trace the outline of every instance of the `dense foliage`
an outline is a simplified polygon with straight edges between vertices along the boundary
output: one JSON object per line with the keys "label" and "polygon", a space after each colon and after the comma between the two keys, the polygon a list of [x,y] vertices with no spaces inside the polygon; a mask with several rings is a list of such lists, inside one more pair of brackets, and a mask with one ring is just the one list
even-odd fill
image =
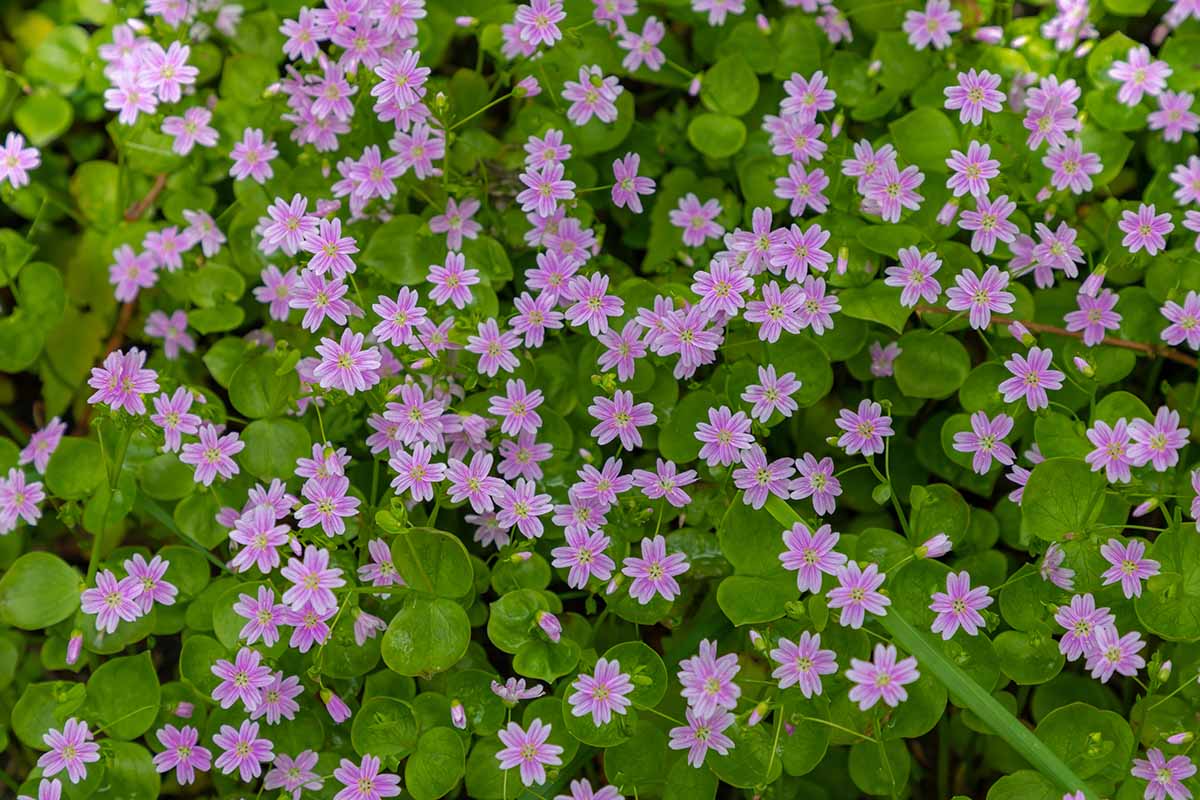
{"label": "dense foliage", "polygon": [[1199,785],[1191,753],[1200,724],[1200,390],[1200,161],[1192,91],[1200,87],[1200,4],[1193,0],[1061,0],[1043,7],[998,0],[529,0],[322,0],[47,0],[4,3],[0,15],[0,372],[0,774],[10,795],[43,800],[172,796],[546,800],[904,797],[1009,800],[1187,799]]}

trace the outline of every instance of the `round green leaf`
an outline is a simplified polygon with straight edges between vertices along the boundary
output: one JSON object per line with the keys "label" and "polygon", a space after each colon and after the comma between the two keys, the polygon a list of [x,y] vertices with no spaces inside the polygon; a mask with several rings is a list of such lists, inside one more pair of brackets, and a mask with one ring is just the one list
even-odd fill
{"label": "round green leaf", "polygon": [[739,54],[733,54],[720,59],[705,73],[701,91],[701,101],[712,111],[739,117],[752,109],[758,97],[759,89],[757,76],[745,58]]}
{"label": "round green leaf", "polygon": [[250,474],[265,482],[291,473],[298,459],[309,454],[311,449],[311,436],[306,428],[294,420],[282,418],[259,419],[247,425],[242,434],[242,440],[247,445],[240,455],[240,462]]}
{"label": "round green leaf", "polygon": [[77,437],[64,437],[48,463],[45,476],[47,488],[55,495],[65,499],[82,499],[90,495],[105,478],[105,461],[98,443],[94,440]]}
{"label": "round green leaf", "polygon": [[81,577],[74,569],[57,556],[41,551],[34,551],[21,556],[0,579],[0,623],[27,630],[37,630],[49,627],[69,617],[80,607]]}
{"label": "round green leaf", "polygon": [[393,538],[391,545],[392,558],[397,571],[411,590],[447,598],[462,598],[472,591],[474,574],[469,555],[461,541],[453,534],[426,528],[404,530]]}
{"label": "round green leaf", "polygon": [[460,605],[448,599],[413,596],[402,610],[395,615],[383,637],[381,652],[388,667],[402,675],[426,677],[447,670],[459,661],[466,652],[470,640],[471,628],[467,614]]}
{"label": "round green leaf", "polygon": [[1021,532],[1025,534],[1052,541],[1059,541],[1085,533],[1088,525],[1099,513],[1103,505],[1103,492],[1108,485],[1102,473],[1095,472],[1082,460],[1053,457],[1035,466],[1027,482],[1021,505]]}
{"label": "round green leaf", "polygon": [[91,704],[109,736],[119,739],[134,739],[149,730],[157,716],[160,699],[160,684],[149,652],[144,652],[139,655],[115,658],[101,665],[88,680],[87,688]]}
{"label": "round green leaf", "polygon": [[351,740],[355,750],[361,755],[369,754],[382,758],[404,759],[417,748],[419,725],[411,707],[407,702],[389,697],[374,697],[364,703],[354,716],[351,732]]}
{"label": "round green leaf", "polygon": [[948,335],[926,331],[912,331],[900,337],[899,344],[901,351],[894,363],[894,376],[902,392],[908,396],[922,398],[944,398],[958,390],[963,384],[971,368],[970,357],[960,341]]}
{"label": "round green leaf", "polygon": [[703,113],[694,118],[688,126],[687,135],[690,143],[703,154],[713,158],[727,158],[737,153],[746,142],[746,128],[740,119],[725,114]]}

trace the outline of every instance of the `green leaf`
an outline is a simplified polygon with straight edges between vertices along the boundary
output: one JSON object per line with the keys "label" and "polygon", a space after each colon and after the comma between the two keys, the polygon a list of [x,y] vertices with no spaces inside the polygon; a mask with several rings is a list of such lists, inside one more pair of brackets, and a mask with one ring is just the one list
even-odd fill
{"label": "green leaf", "polygon": [[605,652],[604,657],[609,661],[619,663],[622,671],[630,675],[634,687],[627,697],[637,708],[654,708],[665,695],[668,683],[667,670],[661,657],[652,648],[641,642],[633,641],[614,645]]}
{"label": "green leaf", "polygon": [[404,759],[417,748],[419,725],[411,707],[407,702],[389,697],[373,697],[364,703],[352,720],[351,740],[355,750],[361,755],[369,754],[385,759],[389,758]]}
{"label": "green leaf", "polygon": [[[360,260],[363,265],[390,283],[408,285],[423,284],[430,264],[443,262],[445,247],[440,237],[433,237],[423,219],[414,215],[398,215],[377,228],[369,240]],[[474,264],[467,262],[467,268],[473,268]]]}
{"label": "green leaf", "polygon": [[41,630],[70,617],[80,605],[81,577],[75,570],[55,555],[40,551],[33,551],[18,558],[0,579],[0,623],[25,630]]}
{"label": "green leaf", "polygon": [[105,462],[99,444],[94,440],[77,437],[64,437],[50,459],[45,474],[47,488],[55,495],[64,499],[82,499],[90,495],[105,478]]}
{"label": "green leaf", "polygon": [[722,404],[714,394],[706,390],[689,392],[668,414],[659,415],[659,424],[661,428],[659,439],[659,447],[663,457],[681,463],[693,460],[697,457],[701,444],[694,437],[697,424],[708,419],[708,410],[716,408]]}
{"label": "green leaf", "polygon": [[491,604],[488,619],[487,629],[488,637],[495,646],[506,652],[515,654],[523,644],[532,638],[538,613],[550,610],[549,603],[542,592],[530,589],[522,589],[507,593]]}
{"label": "green leaf", "polygon": [[785,615],[787,604],[796,598],[795,580],[789,573],[772,578],[743,575],[734,575],[724,578],[718,586],[717,599],[721,609],[734,625],[771,622]]}
{"label": "green leaf", "polygon": [[1048,682],[1060,672],[1064,664],[1064,657],[1054,640],[1040,632],[1012,631],[1001,632],[993,642],[1002,670],[1019,685],[1034,685]]}
{"label": "green leaf", "polygon": [[857,742],[851,749],[849,759],[849,770],[851,778],[856,786],[866,794],[894,796],[898,796],[907,784],[911,765],[911,759],[903,740],[891,740],[884,742]]}
{"label": "green leaf", "polygon": [[894,376],[902,392],[907,396],[922,398],[944,398],[957,391],[963,384],[971,368],[970,356],[960,341],[950,335],[919,330],[907,333],[899,339],[900,354],[894,362]]}
{"label": "green leaf", "polygon": [[[955,663],[944,656],[933,643],[932,634],[915,629],[896,608],[891,608],[886,616],[877,618],[878,623],[889,633],[897,645],[917,659],[919,667],[930,672],[941,681],[956,699],[956,704],[972,712],[1034,767],[1052,778],[1064,792],[1082,790],[1086,800],[1097,800],[1097,796],[1054,751],[1050,749],[999,703],[988,690],[982,687]],[[800,520],[799,515],[785,502],[773,496],[766,506],[775,519],[787,528]],[[903,746],[903,742],[892,740],[892,744]]]}
{"label": "green leaf", "polygon": [[276,374],[276,359],[264,354],[252,358],[239,366],[230,379],[229,392],[230,402],[239,413],[254,419],[278,415],[289,409],[299,392],[299,376],[294,370],[281,375]]}
{"label": "green leaf", "polygon": [[844,289],[837,295],[844,315],[869,322],[876,322],[898,333],[902,332],[911,310],[900,304],[901,289],[887,286],[881,281],[875,281],[863,287]]}
{"label": "green leaf", "polygon": [[1154,0],[1103,0],[1104,7],[1113,14],[1130,17],[1140,17],[1148,13],[1154,3]]}
{"label": "green leaf", "polygon": [[43,347],[45,336],[32,314],[19,307],[9,315],[0,319],[0,373],[15,374],[26,370],[35,362]]}
{"label": "green leaf", "polygon": [[49,750],[42,737],[52,728],[59,728],[82,707],[87,697],[85,684],[66,681],[29,683],[11,710],[11,726],[18,739],[29,748],[40,751]]}
{"label": "green leaf", "polygon": [[249,54],[235,54],[225,60],[220,86],[220,94],[223,99],[245,107],[254,107],[262,104],[264,92],[271,84],[278,80],[278,71],[274,64],[267,60],[258,56]]}
{"label": "green leaf", "polygon": [[739,152],[745,143],[747,134],[745,125],[740,119],[723,114],[711,113],[702,113],[693,118],[687,129],[688,140],[698,151],[712,158],[727,158]]}
{"label": "green leaf", "polygon": [[1084,534],[1103,507],[1103,495],[1107,483],[1102,473],[1094,472],[1084,461],[1068,458],[1053,458],[1036,465],[1027,482],[1021,506],[1021,534],[1052,541],[1059,541]]}
{"label": "green leaf", "polygon": [[190,685],[206,698],[219,685],[220,679],[213,674],[211,669],[219,659],[227,658],[229,654],[225,647],[214,638],[204,635],[192,635],[185,638],[179,657],[179,668],[181,680]]}
{"label": "green leaf", "polygon": [[723,756],[711,752],[706,760],[707,766],[724,782],[736,787],[747,789],[774,782],[782,773],[782,759],[776,751],[772,733],[763,725],[748,727],[736,723],[724,731],[733,742],[728,754]]}
{"label": "green leaf", "polygon": [[468,553],[460,540],[452,534],[431,529],[420,528],[402,531],[391,542],[392,559],[397,571],[411,590],[451,599],[463,598],[473,590],[473,570]]}
{"label": "green leaf", "polygon": [[52,265],[42,262],[33,262],[22,268],[17,280],[21,307],[40,332],[47,333],[55,327],[63,317],[66,306],[66,296],[62,273]]}
{"label": "green leaf", "polygon": [[1072,703],[1056,709],[1039,722],[1035,733],[1083,779],[1091,778],[1113,767],[1118,775],[1125,776],[1125,768],[1133,754],[1135,742],[1129,723],[1120,715],[1110,711],[1102,711],[1084,703]]}
{"label": "green leaf", "polygon": [[39,89],[19,102],[13,113],[13,119],[17,127],[34,147],[43,147],[55,140],[69,129],[74,119],[74,112],[72,104],[59,94],[43,89]]}
{"label": "green leaf", "polygon": [[1200,535],[1188,527],[1175,526],[1158,535],[1146,556],[1160,563],[1160,574],[1149,581],[1141,596],[1134,601],[1138,617],[1149,631],[1165,639],[1180,641],[1193,641],[1200,637]]}
{"label": "green leaf", "polygon": [[[961,144],[956,125],[946,114],[936,108],[920,107],[888,124],[895,146],[903,161],[916,165],[923,171],[944,174],[949,171],[945,160],[951,157],[951,150],[960,148]],[[918,238],[909,238],[907,244],[913,244]],[[896,254],[894,249],[889,255]]]}
{"label": "green leaf", "polygon": [[405,789],[417,800],[435,800],[448,793],[465,773],[465,752],[459,735],[451,728],[441,727],[427,731],[420,738],[416,751],[408,758],[405,768]]}
{"label": "green leaf", "polygon": [[247,425],[242,434],[242,440],[247,445],[240,455],[241,465],[253,476],[265,482],[280,476],[286,476],[294,470],[297,459],[308,455],[311,450],[311,436],[304,426],[294,420],[283,418],[259,419]]}
{"label": "green leaf", "polygon": [[466,613],[461,606],[451,600],[414,595],[394,617],[384,635],[381,647],[382,657],[390,669],[403,675],[427,677],[450,668],[459,661],[466,652],[470,641],[471,625]]}
{"label": "green leaf", "polygon": [[926,81],[934,70],[933,65],[934,57],[932,51],[917,51],[908,42],[907,35],[897,30],[882,31],[876,40],[871,57],[873,61],[880,61],[885,67],[878,76],[879,83],[887,89],[897,92],[906,93],[918,87],[922,82]]}
{"label": "green leaf", "polygon": [[81,214],[89,223],[105,228],[114,226],[121,220],[124,211],[120,204],[120,170],[112,161],[89,161],[78,166],[70,181],[70,191]]}
{"label": "green leaf", "polygon": [[734,54],[720,58],[704,75],[700,97],[705,106],[712,111],[739,117],[751,110],[758,99],[759,89],[757,76],[745,58],[738,54]]}
{"label": "green leaf", "polygon": [[667,775],[663,800],[711,800],[715,797],[719,784],[717,777],[709,769],[697,769],[691,766],[685,758],[679,758],[673,765]]}
{"label": "green leaf", "polygon": [[[872,225],[859,228],[857,235],[858,242],[871,251],[895,259],[900,250],[920,240],[922,235],[920,231],[912,226],[901,224],[887,224],[885,225]],[[898,305],[901,290],[895,289],[895,298]],[[888,287],[884,284],[876,282],[891,291],[895,287]],[[844,298],[844,293],[838,297],[841,302]]]}
{"label": "green leaf", "polygon": [[111,659],[97,668],[88,681],[87,686],[89,699],[109,737],[127,740],[137,738],[150,729],[157,716],[160,697],[160,684],[149,652],[144,652],[138,655]]}
{"label": "green leaf", "polygon": [[564,637],[557,644],[539,639],[530,639],[519,648],[513,659],[513,668],[520,675],[531,678],[551,682],[573,670],[579,661],[580,651],[579,645],[572,640]]}
{"label": "green leaf", "polygon": [[96,798],[104,798],[114,800],[154,800],[160,796],[161,780],[150,754],[143,746],[130,742],[113,741],[107,745],[110,749],[107,761],[106,779],[91,797]]}

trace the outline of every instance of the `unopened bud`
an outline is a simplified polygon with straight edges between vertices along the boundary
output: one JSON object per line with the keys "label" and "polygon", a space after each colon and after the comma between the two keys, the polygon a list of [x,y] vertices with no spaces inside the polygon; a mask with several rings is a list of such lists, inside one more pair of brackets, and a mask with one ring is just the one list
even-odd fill
{"label": "unopened bud", "polygon": [[846,274],[848,263],[849,251],[847,246],[840,246],[837,256],[836,269],[837,274],[842,275]]}
{"label": "unopened bud", "polygon": [[533,77],[529,76],[518,82],[514,88],[513,93],[515,97],[536,97],[541,93],[541,89],[537,80]]}
{"label": "unopened bud", "polygon": [[765,702],[760,702],[753,709],[747,721],[747,725],[750,727],[756,726],[769,711],[769,705]]}
{"label": "unopened bud", "polygon": [[463,15],[465,16],[459,16],[455,18],[455,24],[459,27],[468,28],[474,25],[476,21],[475,17]]}
{"label": "unopened bud", "polygon": [[1171,660],[1166,660],[1160,667],[1156,676],[1159,683],[1166,683],[1170,678],[1173,666]]}
{"label": "unopened bud", "polygon": [[1183,731],[1171,735],[1166,738],[1166,740],[1169,744],[1176,745],[1181,745],[1190,743],[1194,739],[1194,735],[1189,731]]}
{"label": "unopened bud", "polygon": [[940,533],[927,540],[915,550],[915,555],[919,558],[939,558],[950,552],[952,548],[952,543],[948,536],[944,533]]}
{"label": "unopened bud", "polygon": [[351,710],[340,697],[328,689],[322,688],[320,692],[320,696],[330,716],[336,724],[340,724],[351,717]]}
{"label": "unopened bud", "polygon": [[881,71],[884,63],[878,59],[871,62],[868,66],[867,73],[868,77],[876,77]]}
{"label": "unopened bud", "polygon": [[1045,202],[1052,194],[1052,189],[1048,186],[1043,186],[1035,196],[1038,203]]}
{"label": "unopened bud", "polygon": [[1164,24],[1159,24],[1152,30],[1151,37],[1151,43],[1156,47],[1160,46],[1163,43],[1170,32],[1170,27]]}
{"label": "unopened bud", "polygon": [[533,554],[529,551],[519,551],[512,554],[509,558],[512,563],[522,563],[529,560]]}
{"label": "unopened bud", "polygon": [[1008,331],[1012,337],[1027,347],[1035,343],[1035,339],[1025,325],[1018,321],[1014,321],[1008,327]]}
{"label": "unopened bud", "polygon": [[466,729],[467,723],[465,708],[457,698],[451,701],[450,711],[452,724],[459,729]]}
{"label": "unopened bud", "polygon": [[1003,28],[999,26],[985,26],[976,30],[974,37],[979,42],[989,45],[998,45],[1003,43]]}
{"label": "unopened bud", "polygon": [[937,215],[936,220],[941,226],[947,226],[951,224],[956,217],[959,206],[957,200],[951,199],[944,205]]}
{"label": "unopened bud", "polygon": [[71,665],[76,664],[80,656],[83,642],[83,636],[82,632],[78,630],[74,630],[69,638],[66,651],[66,664]]}
{"label": "unopened bud", "polygon": [[1029,37],[1026,35],[1015,37],[1011,44],[1013,47],[1018,49],[1025,46],[1029,42]]}
{"label": "unopened bud", "polygon": [[753,646],[760,651],[765,651],[768,646],[767,640],[756,630],[750,628],[749,637]]}
{"label": "unopened bud", "polygon": [[181,701],[176,706],[174,712],[175,716],[182,719],[189,719],[192,717],[194,710],[194,706],[191,702]]}
{"label": "unopened bud", "polygon": [[1132,512],[1132,516],[1137,517],[1143,516],[1158,507],[1159,503],[1158,498],[1151,498],[1138,505]]}
{"label": "unopened bud", "polygon": [[1085,377],[1090,378],[1095,376],[1095,370],[1084,358],[1077,356],[1073,358],[1073,363],[1076,369]]}
{"label": "unopened bud", "polygon": [[700,76],[695,76],[689,84],[688,91],[689,96],[695,97],[700,93],[701,87],[701,80]]}
{"label": "unopened bud", "polygon": [[553,643],[558,643],[561,638],[561,623],[555,615],[546,611],[539,611],[536,618],[538,625]]}
{"label": "unopened bud", "polygon": [[1107,263],[1102,263],[1086,278],[1080,288],[1080,293],[1093,298],[1097,296],[1104,282],[1107,271]]}
{"label": "unopened bud", "polygon": [[1074,56],[1077,59],[1083,59],[1095,48],[1095,40],[1089,40],[1084,42],[1075,49]]}
{"label": "unopened bud", "polygon": [[842,130],[845,122],[845,113],[839,110],[832,123],[830,129],[830,138],[837,138]]}
{"label": "unopened bud", "polygon": [[764,14],[758,14],[756,17],[756,23],[759,29],[764,33],[770,33],[771,29],[771,25],[769,20]]}

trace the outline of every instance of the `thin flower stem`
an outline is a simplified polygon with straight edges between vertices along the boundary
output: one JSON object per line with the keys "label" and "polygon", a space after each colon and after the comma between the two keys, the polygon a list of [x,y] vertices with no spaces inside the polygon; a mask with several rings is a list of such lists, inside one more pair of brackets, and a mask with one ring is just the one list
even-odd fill
{"label": "thin flower stem", "polygon": [[1161,698],[1147,709],[1147,712],[1151,711],[1175,696],[1193,683],[1191,680],[1181,680],[1180,685],[1174,690]]}
{"label": "thin flower stem", "polygon": [[452,131],[465,124],[471,120],[497,105],[513,96],[512,91],[497,98],[481,107],[466,117],[456,122],[447,129],[447,132]]}
{"label": "thin flower stem", "polygon": [[[1164,345],[1157,345],[1106,336],[1100,344],[1133,350],[1152,357],[1161,357],[1196,368],[1200,363],[1196,358]],[[992,315],[991,324],[1006,325],[1019,322],[1032,332],[1052,334],[1077,339],[1083,339],[1083,331],[1071,332],[1061,327],[996,315]],[[915,313],[954,313],[946,307],[921,304],[915,307]]]}
{"label": "thin flower stem", "polygon": [[576,196],[592,192],[608,190],[613,188],[616,184],[615,183],[606,185],[591,187],[575,191]]}
{"label": "thin flower stem", "polygon": [[817,723],[840,731],[847,734],[861,739],[865,741],[874,742],[879,741],[874,737],[872,737],[830,721],[821,718],[805,716],[797,718],[802,721]]}
{"label": "thin flower stem", "polygon": [[771,749],[771,753],[763,780],[764,784],[771,782],[770,776],[771,772],[778,748],[783,719],[782,710],[776,710],[775,717],[775,728],[774,737]]}
{"label": "thin flower stem", "polygon": [[689,70],[672,60],[668,58],[665,61],[666,65],[671,67],[677,71],[690,79],[694,79],[697,74]]}
{"label": "thin flower stem", "polygon": [[651,707],[648,707],[642,710],[649,711],[678,726],[684,727],[684,723]]}
{"label": "thin flower stem", "polygon": [[157,708],[157,705],[148,705],[136,709],[125,714],[115,719],[96,729],[93,733],[101,733],[112,726],[143,712]]}
{"label": "thin flower stem", "polygon": [[1014,575],[998,586],[989,589],[988,594],[990,594],[998,592],[1009,585],[1034,575],[1039,574],[1035,571],[1031,571],[1018,576]]}

